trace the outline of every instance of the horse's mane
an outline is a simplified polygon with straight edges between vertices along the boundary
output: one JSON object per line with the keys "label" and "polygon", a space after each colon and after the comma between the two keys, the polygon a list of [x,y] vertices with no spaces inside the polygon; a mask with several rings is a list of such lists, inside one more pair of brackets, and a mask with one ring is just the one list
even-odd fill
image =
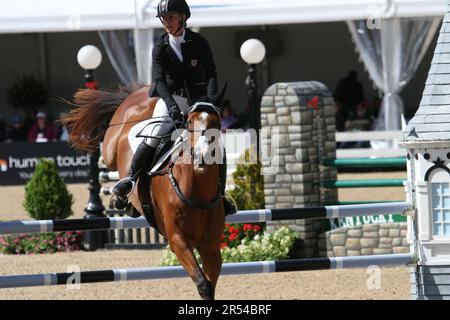
{"label": "horse's mane", "polygon": [[97,148],[103,137],[109,123],[115,111],[124,100],[128,96],[135,91],[143,87],[141,84],[128,87],[120,87],[119,90],[111,90],[105,89],[101,90],[81,89],[74,94],[73,102],[65,101],[67,103],[76,107],[60,120],[63,125],[69,130],[69,142],[75,149],[85,151],[92,152]]}

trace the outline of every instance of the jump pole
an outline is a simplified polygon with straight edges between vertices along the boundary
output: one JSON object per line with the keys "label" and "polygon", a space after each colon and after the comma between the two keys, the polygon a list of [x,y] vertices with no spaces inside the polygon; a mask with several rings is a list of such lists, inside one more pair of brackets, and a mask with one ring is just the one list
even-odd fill
{"label": "jump pole", "polygon": [[[267,209],[238,211],[236,214],[226,217],[226,223],[247,223],[286,220],[318,219],[329,218],[327,219],[361,216],[365,216],[382,215],[404,213],[412,208],[411,203],[405,202],[394,202],[390,203],[383,203],[348,205],[343,205],[278,209]],[[148,228],[149,226],[145,218],[142,216],[138,218],[124,217],[108,217],[85,219],[52,220],[22,221],[18,221],[4,222],[0,223],[0,235],[10,234],[33,233],[59,232],[80,230],[106,230],[140,228]]]}
{"label": "jump pole", "polygon": [[[317,270],[359,268],[365,268],[371,266],[403,266],[414,263],[414,256],[410,253],[406,254],[397,254],[343,257],[310,259],[303,259],[271,261],[228,263],[222,265],[221,275],[233,275],[283,272]],[[118,269],[95,271],[85,271],[77,273],[59,273],[16,275],[0,276],[0,289],[7,288],[29,287],[36,286],[50,286],[80,283],[114,282],[179,278],[188,276],[181,266],[174,266],[172,267],[136,268],[132,269]]]}

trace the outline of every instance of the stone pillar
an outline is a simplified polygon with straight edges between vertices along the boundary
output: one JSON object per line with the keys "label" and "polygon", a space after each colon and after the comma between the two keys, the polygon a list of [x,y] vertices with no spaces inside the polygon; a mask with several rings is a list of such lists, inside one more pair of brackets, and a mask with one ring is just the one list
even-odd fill
{"label": "stone pillar", "polygon": [[[266,90],[261,103],[261,129],[270,133],[268,137],[262,137],[261,145],[267,150],[271,150],[277,141],[279,148],[273,152],[271,161],[263,163],[263,172],[279,163],[276,174],[264,174],[265,202],[267,208],[288,208],[318,206],[324,201],[332,202],[337,200],[336,190],[321,191],[320,182],[325,179],[335,179],[337,174],[335,169],[322,167],[320,162],[325,158],[335,158],[336,153],[335,140],[335,108],[333,99],[327,87],[319,82],[309,82],[278,83],[271,86]],[[317,235],[329,229],[329,220],[287,220],[278,222],[268,222],[267,227],[268,231],[285,224],[298,233],[302,240],[296,250],[295,257],[310,257],[317,256],[318,252]]]}

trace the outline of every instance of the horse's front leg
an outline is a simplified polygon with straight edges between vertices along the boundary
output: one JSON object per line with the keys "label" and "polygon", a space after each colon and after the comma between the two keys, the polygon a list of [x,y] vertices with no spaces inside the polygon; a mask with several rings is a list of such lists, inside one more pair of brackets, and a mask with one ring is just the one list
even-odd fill
{"label": "horse's front leg", "polygon": [[210,242],[200,245],[198,248],[201,257],[202,263],[202,267],[205,274],[211,283],[212,287],[212,298],[214,298],[216,285],[221,271],[222,263],[222,259],[220,249],[220,243],[216,245]]}
{"label": "horse's front leg", "polygon": [[198,292],[202,299],[209,300],[214,299],[214,295],[213,286],[209,280],[206,277],[199,265],[197,261],[193,252],[193,248],[183,236],[180,231],[177,231],[172,234],[168,236],[168,239],[170,247],[188,274],[197,286]]}

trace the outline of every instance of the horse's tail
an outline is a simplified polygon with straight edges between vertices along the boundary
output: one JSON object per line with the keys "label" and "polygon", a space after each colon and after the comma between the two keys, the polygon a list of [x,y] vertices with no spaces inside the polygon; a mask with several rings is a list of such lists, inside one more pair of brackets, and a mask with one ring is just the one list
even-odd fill
{"label": "horse's tail", "polygon": [[75,93],[72,105],[77,106],[59,121],[69,130],[69,142],[76,149],[90,152],[97,148],[103,137],[110,121],[115,111],[123,101],[129,94],[129,91],[108,91],[102,90],[80,89]]}

